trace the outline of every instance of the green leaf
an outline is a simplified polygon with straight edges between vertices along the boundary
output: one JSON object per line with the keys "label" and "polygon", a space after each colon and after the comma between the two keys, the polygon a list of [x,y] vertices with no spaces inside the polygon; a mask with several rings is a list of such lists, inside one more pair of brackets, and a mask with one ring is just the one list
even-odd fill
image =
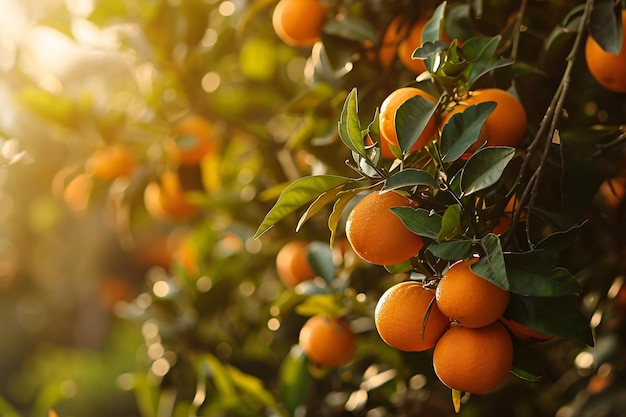
{"label": "green leaf", "polygon": [[442,225],[442,216],[428,210],[420,208],[414,209],[410,207],[393,207],[389,210],[400,218],[404,225],[411,231],[421,236],[436,240]]}
{"label": "green leaf", "polygon": [[395,123],[398,139],[398,143],[403,154],[406,154],[417,141],[437,108],[438,104],[434,103],[419,95],[408,99],[398,107],[395,116]]}
{"label": "green leaf", "polygon": [[412,59],[422,59],[431,58],[447,50],[449,45],[442,41],[436,40],[426,42],[420,47],[413,52]]}
{"label": "green leaf", "polygon": [[377,41],[377,34],[376,30],[369,21],[343,14],[341,20],[331,19],[327,20],[323,27],[324,33],[355,41],[362,41],[366,40]]}
{"label": "green leaf", "polygon": [[469,106],[462,112],[453,115],[443,127],[441,139],[441,152],[443,161],[448,162],[455,161],[465,153],[479,138],[481,130],[485,122],[496,106],[496,102],[486,102]]}
{"label": "green leaf", "polygon": [[507,290],[509,289],[509,284],[505,262],[500,240],[496,235],[490,233],[480,240],[480,244],[484,253],[477,262],[471,265],[471,270],[476,274],[482,277],[488,281],[501,288]]}
{"label": "green leaf", "polygon": [[281,364],[278,374],[278,397],[281,403],[286,409],[289,416],[294,416],[297,408],[302,404],[304,404],[309,393],[309,388],[311,384],[311,376],[308,370],[308,360],[302,349],[298,345],[294,345]]}
{"label": "green leaf", "polygon": [[592,9],[588,27],[590,35],[600,46],[604,51],[617,55],[620,53],[622,46],[622,31],[621,2],[617,2],[610,0],[595,0]]}
{"label": "green leaf", "polygon": [[454,261],[467,258],[471,254],[473,243],[471,240],[454,240],[430,245],[427,250],[438,258],[446,260]]}
{"label": "green leaf", "polygon": [[348,307],[341,303],[334,294],[315,294],[306,298],[304,302],[296,307],[295,310],[299,315],[308,316],[321,315],[338,317],[343,315],[347,312]]}
{"label": "green leaf", "polygon": [[352,151],[366,158],[365,147],[358,111],[357,90],[353,88],[346,98],[343,106],[338,124],[338,129],[339,135],[343,143]]}
{"label": "green leaf", "polygon": [[423,185],[431,187],[437,187],[437,182],[429,172],[423,170],[412,168],[407,168],[394,174],[387,179],[382,189],[384,191],[392,190],[404,187]]}
{"label": "green leaf", "polygon": [[317,175],[304,177],[297,180],[287,186],[280,195],[277,201],[267,214],[253,237],[258,238],[275,224],[289,214],[301,207],[321,194],[350,181],[350,178],[332,175]]}
{"label": "green leaf", "polygon": [[335,188],[321,194],[315,199],[300,218],[296,227],[296,231],[299,231],[301,227],[304,223],[318,212],[329,203],[334,200],[336,196],[341,190],[343,186],[340,186]]}
{"label": "green leaf", "polygon": [[362,188],[341,192],[338,196],[338,198],[333,206],[333,209],[328,219],[328,227],[331,232],[330,243],[331,247],[333,246],[336,234],[337,227],[341,219],[344,210],[353,198],[363,190]]}
{"label": "green leaf", "polygon": [[435,41],[441,39],[440,35],[443,27],[444,14],[446,9],[447,1],[443,1],[435,10],[431,18],[427,21],[425,25],[422,33],[421,42],[424,43],[431,41]]}
{"label": "green leaf", "polygon": [[535,248],[538,252],[537,253],[547,264],[547,266],[555,266],[559,260],[562,251],[572,246],[578,234],[579,230],[587,221],[565,230],[556,232],[546,237],[536,244]]}
{"label": "green leaf", "polygon": [[512,293],[509,302],[505,315],[508,319],[513,320],[543,334],[578,340],[590,346],[594,344],[593,335],[587,318],[582,314],[576,297],[571,295],[556,297],[541,297],[523,296]]}
{"label": "green leaf", "polygon": [[461,189],[464,195],[466,196],[489,187],[498,181],[507,165],[513,157],[515,153],[515,149],[510,147],[486,147],[479,150],[470,157],[466,163],[462,173],[461,182]]}
{"label": "green leaf", "polygon": [[316,275],[322,277],[328,284],[336,277],[336,268],[333,259],[332,251],[328,243],[314,241],[309,243],[307,250],[307,257],[312,270]]}
{"label": "green leaf", "polygon": [[488,69],[492,66],[492,61],[502,37],[500,34],[492,37],[486,37],[484,36],[471,38],[464,42],[462,48],[462,54],[466,59],[472,63],[468,68],[468,81],[469,85],[472,85],[474,81]]}
{"label": "green leaf", "polygon": [[582,286],[570,272],[563,268],[553,268],[545,262],[541,256],[541,252],[534,252],[507,254],[505,256],[506,269],[509,281],[511,291],[523,295],[551,297],[580,293],[582,290]]}
{"label": "green leaf", "polygon": [[437,238],[438,242],[442,242],[449,241],[453,240],[461,234],[461,214],[462,210],[461,206],[457,204],[449,205],[443,215],[441,227]]}

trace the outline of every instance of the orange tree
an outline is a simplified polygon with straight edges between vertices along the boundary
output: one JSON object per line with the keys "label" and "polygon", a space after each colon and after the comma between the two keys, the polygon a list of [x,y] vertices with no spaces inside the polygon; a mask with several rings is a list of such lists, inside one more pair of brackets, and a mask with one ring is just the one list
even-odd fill
{"label": "orange tree", "polygon": [[[3,206],[2,297],[8,319],[1,351],[0,411],[8,415],[43,415],[52,407],[58,415],[286,415],[450,415],[463,402],[460,413],[488,415],[596,415],[600,406],[609,415],[618,413],[623,376],[624,267],[623,183],[624,97],[595,81],[582,49],[589,36],[614,56],[621,50],[620,5],[608,1],[522,2],[356,1],[145,1],[100,0],[87,7],[71,5],[37,11],[48,38],[63,32],[85,57],[65,72],[56,65],[34,65],[25,59],[7,73],[18,114],[17,123],[2,128],[3,185],[14,199]],[[504,313],[469,328],[454,311],[436,309],[438,283],[460,276],[455,262],[475,258],[463,276],[490,289],[508,299]],[[388,289],[414,282],[429,296],[415,301],[417,311],[384,302],[386,312],[400,311],[378,325],[412,329],[402,335],[421,348],[427,337],[419,334],[437,315],[439,328],[425,352],[407,352],[386,344],[376,328],[376,306]],[[414,243],[395,265],[374,265],[360,258],[344,227],[350,212],[364,244],[384,242],[385,250],[394,249],[396,231]],[[283,263],[309,267],[304,280],[296,285],[280,281],[278,253],[292,241],[306,242],[306,253]],[[384,99],[405,86],[425,92],[400,102],[383,115]],[[376,199],[401,201],[380,215],[357,209]],[[394,139],[384,142],[382,117],[391,115]],[[299,29],[306,32],[306,45],[291,47]],[[283,14],[276,31],[272,19],[279,3]],[[287,2],[298,11],[286,21]],[[485,304],[483,300],[472,313],[484,316]],[[501,94],[480,101],[489,88]],[[496,98],[503,95],[514,100],[510,106]],[[415,146],[426,127],[432,132]],[[464,372],[451,379],[450,369]],[[92,35],[101,31],[101,46]]]}

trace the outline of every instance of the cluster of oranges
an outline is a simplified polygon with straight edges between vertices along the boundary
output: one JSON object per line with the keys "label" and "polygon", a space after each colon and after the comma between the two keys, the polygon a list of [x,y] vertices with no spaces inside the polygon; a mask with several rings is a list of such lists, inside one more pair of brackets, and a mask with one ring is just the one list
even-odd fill
{"label": "cluster of oranges", "polygon": [[376,327],[382,339],[392,347],[405,351],[425,351],[433,348],[433,362],[435,373],[445,385],[455,390],[478,394],[484,394],[492,391],[504,383],[512,366],[513,354],[513,344],[508,331],[498,320],[506,309],[510,294],[472,272],[469,266],[476,262],[477,258],[454,263],[443,276],[434,290],[418,281],[404,281],[388,289],[378,301],[375,312]]}

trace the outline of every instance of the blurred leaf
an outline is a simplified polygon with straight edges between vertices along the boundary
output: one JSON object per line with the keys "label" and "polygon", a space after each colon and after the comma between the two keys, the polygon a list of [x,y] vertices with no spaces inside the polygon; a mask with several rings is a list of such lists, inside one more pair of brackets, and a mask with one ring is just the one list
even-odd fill
{"label": "blurred leaf", "polygon": [[622,46],[622,16],[621,11],[622,7],[621,2],[617,2],[612,0],[595,0],[592,9],[588,27],[590,35],[600,46],[604,51],[617,55],[620,53]]}
{"label": "blurred leaf", "polygon": [[441,139],[441,150],[442,160],[445,162],[455,161],[465,153],[479,138],[481,130],[488,116],[492,113],[496,106],[496,102],[486,102],[469,106],[462,112],[453,115],[443,127]]}
{"label": "blurred leaf", "polygon": [[277,58],[277,52],[275,46],[263,39],[259,38],[253,38],[246,41],[241,47],[239,54],[239,68],[244,75],[250,79],[261,82],[269,82],[273,77],[276,70]]}
{"label": "blurred leaf", "polygon": [[444,242],[452,240],[459,236],[461,233],[461,215],[462,209],[460,205],[456,204],[452,204],[446,209],[442,218],[441,228],[438,234],[437,239],[438,242]]}
{"label": "blurred leaf", "polygon": [[342,141],[351,151],[355,152],[365,158],[367,158],[363,136],[360,121],[358,115],[358,109],[357,92],[356,88],[353,88],[346,98],[340,117],[338,127],[339,135]]}
{"label": "blurred leaf", "polygon": [[516,149],[508,147],[484,147],[473,154],[466,163],[462,173],[461,182],[461,188],[464,195],[468,195],[489,187],[498,181],[507,165],[513,157]]}
{"label": "blurred leaf", "polygon": [[34,87],[26,87],[17,94],[17,102],[22,105],[37,116],[49,122],[62,124],[68,126],[73,126],[76,121],[76,117],[74,105],[70,99],[64,95],[56,95]]}
{"label": "blurred leaf", "polygon": [[337,93],[335,89],[331,84],[324,82],[318,82],[308,89],[298,93],[292,100],[287,103],[284,109],[285,112],[302,113],[313,108],[316,108],[327,105],[328,102],[335,97]]}
{"label": "blurred leaf", "polygon": [[569,227],[579,223],[581,218],[586,217],[586,214],[589,209],[598,188],[604,178],[599,169],[594,162],[585,156],[573,151],[568,146],[562,145],[561,150],[563,157],[563,165],[565,172],[565,177],[561,207],[563,220],[564,224],[561,227]]}
{"label": "blurred leaf", "polygon": [[509,289],[509,284],[505,262],[500,240],[496,235],[490,233],[481,239],[480,244],[484,253],[477,262],[471,265],[471,271],[482,277],[488,281],[501,288],[507,290]]}
{"label": "blurred leaf", "polygon": [[427,250],[438,258],[453,261],[463,259],[469,256],[472,250],[473,244],[473,240],[454,240],[430,245]]}
{"label": "blurred leaf", "polygon": [[421,236],[436,240],[441,229],[442,223],[442,216],[428,210],[420,208],[414,209],[410,207],[393,207],[389,210],[401,219],[404,225],[411,231]]}
{"label": "blurred leaf", "polygon": [[395,116],[395,123],[398,139],[398,143],[403,154],[406,154],[417,141],[424,130],[430,119],[438,107],[438,103],[433,103],[421,96],[417,95],[408,99],[398,107]]}
{"label": "blurred leaf", "polygon": [[294,416],[297,408],[306,401],[311,383],[311,377],[308,371],[308,361],[306,356],[302,350],[298,345],[294,345],[283,361],[279,370],[278,383],[278,398],[287,411],[289,416]]}
{"label": "blurred leaf", "polygon": [[321,194],[349,181],[349,178],[332,175],[319,175],[299,178],[287,186],[280,195],[277,201],[267,214],[253,237],[258,238],[275,224],[289,214],[301,207],[306,203],[316,198]]}
{"label": "blurred leaf", "polygon": [[412,168],[407,168],[392,175],[386,180],[382,190],[386,191],[411,186],[423,185],[431,187],[436,187],[437,183],[430,173],[423,170]]}
{"label": "blurred leaf", "polygon": [[336,268],[333,262],[333,258],[332,251],[328,243],[325,243],[317,241],[313,241],[308,245],[307,256],[310,265],[315,274],[323,278],[329,284],[336,276]]}
{"label": "blurred leaf", "polygon": [[581,293],[583,287],[570,272],[563,268],[552,268],[541,258],[541,254],[537,252],[529,252],[527,253],[514,253],[505,255],[506,269],[509,281],[511,291],[523,295],[550,297]]}
{"label": "blurred leaf", "polygon": [[343,304],[340,300],[338,300],[335,294],[314,294],[305,299],[303,303],[296,307],[296,312],[303,316],[309,316],[320,315],[338,317],[344,315],[347,311],[348,307]]}
{"label": "blurred leaf", "polygon": [[561,24],[554,28],[544,43],[544,47],[548,61],[551,56],[560,56],[563,54],[562,50],[569,46],[569,41],[575,38],[580,23],[580,19],[584,10],[584,4],[580,4],[572,9],[563,19]]}
{"label": "blurred leaf", "polygon": [[451,39],[469,39],[473,34],[473,30],[471,20],[470,4],[455,3],[448,6],[444,23],[444,31]]}
{"label": "blurred leaf", "polygon": [[521,296],[512,292],[505,316],[509,319],[513,320],[543,334],[578,340],[590,346],[595,345],[589,321],[581,312],[576,297],[571,295],[556,297],[543,297]]}
{"label": "blurred leaf", "polygon": [[355,41],[359,41],[370,40],[374,42],[377,40],[377,35],[376,30],[369,21],[363,19],[352,17],[348,15],[343,15],[340,20],[332,19],[327,20],[322,29],[325,33],[339,37]]}
{"label": "blurred leaf", "polygon": [[5,400],[4,398],[0,397],[0,414],[4,417],[21,417],[20,413]]}

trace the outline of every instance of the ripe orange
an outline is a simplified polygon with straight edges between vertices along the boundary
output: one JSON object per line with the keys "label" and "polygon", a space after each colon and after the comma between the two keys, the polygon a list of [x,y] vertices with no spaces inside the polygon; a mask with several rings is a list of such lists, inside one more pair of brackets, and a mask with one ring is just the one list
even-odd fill
{"label": "ripe orange", "polygon": [[386,29],[381,42],[378,53],[380,65],[384,68],[388,68],[392,63],[395,57],[398,46],[401,40],[406,36],[409,26],[404,22],[404,18],[401,16],[396,16],[389,24]]}
{"label": "ripe orange", "polygon": [[[527,115],[522,105],[518,99],[510,93],[505,90],[494,88],[486,88],[472,91],[470,94],[462,103],[468,105],[474,105],[485,102],[496,102],[496,107],[488,117],[485,123],[487,136],[487,146],[504,146],[517,147],[524,137],[526,133],[527,125]],[[481,142],[476,146],[481,146]]]}
{"label": "ripe orange", "polygon": [[307,254],[308,242],[298,240],[289,242],[280,249],[276,257],[276,270],[279,278],[287,287],[294,287],[300,283],[314,278],[315,274],[309,263]]}
{"label": "ripe orange", "polygon": [[373,192],[369,194],[356,204],[348,216],[346,224],[346,235],[353,249],[362,259],[373,264],[382,265],[390,265],[405,262],[418,253],[424,245],[421,237],[407,229],[399,218],[389,210],[393,207],[404,206],[411,206],[411,200],[392,191],[385,193]]}
{"label": "ripe orange", "polygon": [[412,56],[414,51],[422,45],[422,34],[424,27],[428,20],[425,18],[420,18],[412,26],[407,36],[402,39],[398,46],[397,55],[406,68],[415,74],[419,74],[427,70],[423,60],[419,59],[413,59]]}
{"label": "ripe orange", "polygon": [[85,163],[85,172],[95,178],[110,181],[122,176],[129,176],[135,170],[137,163],[126,147],[120,144],[113,144],[96,150],[91,157],[89,157]]}
{"label": "ripe orange", "polygon": [[478,261],[478,257],[472,259],[458,262],[452,265],[444,275],[437,286],[436,297],[439,308],[446,316],[465,327],[474,328],[482,327],[491,324],[501,317],[507,307],[511,292],[500,288],[471,271],[470,266]]}
{"label": "ripe orange", "polygon": [[208,154],[216,152],[218,144],[213,131],[213,124],[207,119],[199,115],[191,114],[178,121],[175,126],[173,132],[173,137],[168,138],[164,141],[163,146],[165,152],[171,160],[178,164],[185,165],[197,165]]}
{"label": "ripe orange", "polygon": [[[601,86],[610,91],[618,93],[626,93],[626,30],[622,30],[622,47],[620,52],[617,56],[603,50],[597,42],[590,36],[588,36],[585,47],[585,55],[588,69],[593,77]],[[626,29],[626,8],[622,12],[622,27]]]}
{"label": "ripe orange", "polygon": [[534,330],[524,325],[513,320],[509,320],[503,316],[499,319],[504,325],[517,339],[522,340],[545,341],[554,339],[553,336],[544,334]]}
{"label": "ripe orange", "polygon": [[[386,97],[381,106],[379,116],[379,127],[381,139],[380,144],[383,157],[388,158],[395,158],[389,146],[389,143],[399,146],[396,130],[395,117],[398,107],[410,98],[419,95],[435,104],[437,100],[427,93],[419,89],[410,87],[403,87],[394,91]],[[428,142],[434,139],[436,134],[436,124],[434,113],[422,133],[410,150],[415,151],[422,148],[428,144]]]}
{"label": "ripe orange", "polygon": [[451,327],[440,339],[434,348],[433,357],[434,370],[439,379],[447,386],[460,391],[478,394],[486,394],[501,386],[507,379],[513,360],[513,345],[508,332],[501,323],[495,322],[487,326],[479,328]]}
{"label": "ripe orange", "polygon": [[323,2],[319,0],[280,0],[276,6],[273,13],[272,22],[274,30],[279,38],[288,45],[299,47],[304,46],[311,46],[321,38],[321,29],[327,16],[328,10],[328,6]]}
{"label": "ripe orange", "polygon": [[450,325],[449,319],[443,315],[433,300],[435,296],[434,291],[426,289],[418,281],[405,281],[391,287],[379,298],[375,311],[375,324],[381,338],[389,345],[397,349],[405,351],[422,351],[432,348]]}
{"label": "ripe orange", "polygon": [[147,210],[155,219],[162,220],[185,221],[194,218],[198,212],[198,207],[187,200],[185,192],[175,171],[166,171],[161,178],[161,182],[152,181],[146,187],[144,191],[144,204]]}
{"label": "ripe orange", "polygon": [[299,334],[299,344],[309,359],[316,364],[326,366],[337,367],[350,360],[356,348],[356,336],[351,329],[348,323],[342,319],[320,315],[316,315],[307,320],[303,326]]}

